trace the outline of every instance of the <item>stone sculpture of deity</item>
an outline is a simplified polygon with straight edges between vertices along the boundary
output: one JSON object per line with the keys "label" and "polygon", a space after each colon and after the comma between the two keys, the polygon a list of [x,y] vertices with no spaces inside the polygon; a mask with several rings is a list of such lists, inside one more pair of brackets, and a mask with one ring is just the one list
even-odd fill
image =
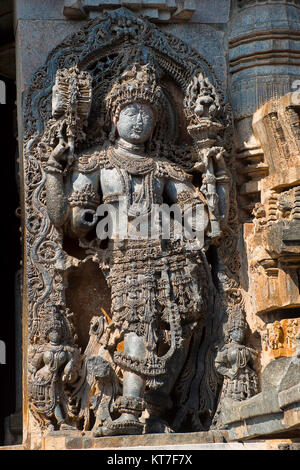
{"label": "stone sculpture of deity", "polygon": [[[53,425],[55,430],[68,425],[97,436],[210,429],[222,380],[215,367],[216,345],[220,342],[224,320],[230,317],[234,307],[243,309],[239,277],[238,230],[233,159],[231,155],[232,127],[231,110],[215,72],[205,59],[177,38],[165,33],[152,23],[124,9],[107,13],[91,22],[79,32],[67,38],[50,53],[45,64],[33,76],[24,99],[24,170],[25,198],[26,302],[28,315],[29,375],[27,386],[29,395],[29,416],[37,420],[42,430]],[[70,310],[67,340],[44,335],[44,324],[53,308],[57,313],[57,322],[63,322]],[[77,375],[69,379],[64,370],[72,354],[78,357]],[[247,348],[240,342],[235,356],[249,364]],[[39,401],[39,396],[47,395],[51,387],[51,403]],[[40,377],[49,374],[49,383]]]}
{"label": "stone sculpture of deity", "polygon": [[[143,426],[139,419],[143,411],[157,405],[155,391],[159,390],[159,396],[167,403],[171,390],[186,359],[192,334],[205,314],[207,297],[204,247],[209,220],[207,203],[203,194],[193,186],[190,176],[181,168],[151,149],[155,128],[162,114],[165,100],[163,90],[156,80],[155,72],[149,64],[143,65],[133,64],[112,86],[106,97],[106,110],[112,124],[110,139],[103,148],[93,148],[88,154],[89,160],[94,160],[94,168],[86,171],[80,163],[86,155],[81,155],[75,164],[69,178],[63,175],[70,146],[62,134],[47,163],[46,170],[47,209],[51,220],[55,226],[62,227],[83,244],[86,236],[98,222],[96,209],[101,199],[104,204],[109,204],[120,213],[121,204],[125,202],[125,213],[128,223],[126,236],[122,238],[114,226],[106,249],[101,248],[101,225],[97,227],[98,241],[94,240],[89,246],[99,258],[99,265],[105,273],[111,292],[111,321],[99,341],[103,350],[110,352],[113,367],[121,369],[122,378],[122,394],[116,398],[114,405],[119,417],[97,429],[98,435],[136,433],[142,432]],[[149,236],[154,219],[150,217],[155,206],[163,204],[178,204],[184,218],[184,212],[200,208],[203,241],[196,239],[197,251],[190,249],[191,240],[175,236],[174,225],[170,232],[170,238]],[[131,229],[136,226],[137,218],[149,219],[145,237],[131,237]],[[55,86],[53,104],[57,109]],[[116,349],[123,341],[123,351]],[[221,217],[226,218],[227,207]],[[191,225],[196,221],[192,216]],[[220,169],[224,171],[224,161]]]}
{"label": "stone sculpture of deity", "polygon": [[44,319],[43,323],[41,327],[41,332],[45,342],[42,346],[33,347],[30,351],[30,362],[28,367],[30,388],[29,389],[29,395],[33,412],[37,417],[41,417],[44,425],[48,431],[54,430],[58,427],[61,431],[77,429],[68,422],[68,412],[67,407],[69,387],[77,380],[80,370],[80,355],[79,350],[66,344],[68,333],[66,323],[62,321],[57,308],[53,308]]}
{"label": "stone sculpture of deity", "polygon": [[219,350],[215,362],[216,369],[220,375],[224,377],[223,385],[218,407],[214,420],[216,425],[221,427],[221,416],[222,406],[224,403],[224,399],[230,399],[236,401],[243,401],[257,394],[259,390],[258,385],[258,378],[257,374],[258,364],[258,354],[254,349],[245,345],[246,333],[249,326],[240,311],[235,311],[225,326],[225,346]]}

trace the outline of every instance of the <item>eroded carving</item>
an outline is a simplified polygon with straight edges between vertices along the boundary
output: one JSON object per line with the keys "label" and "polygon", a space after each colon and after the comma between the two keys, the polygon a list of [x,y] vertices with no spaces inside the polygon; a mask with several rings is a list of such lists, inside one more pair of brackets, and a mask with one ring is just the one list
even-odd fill
{"label": "eroded carving", "polygon": [[72,406],[71,400],[75,382],[76,382],[79,376],[81,361],[80,352],[74,344],[74,339],[71,334],[70,322],[61,312],[59,308],[54,306],[48,309],[40,324],[40,340],[38,344],[32,345],[29,351],[29,364],[28,368],[29,376],[29,388],[30,408],[42,427],[50,431],[57,429],[64,430],[73,430],[77,428],[71,424]]}
{"label": "eroded carving", "polygon": [[299,330],[299,319],[285,319],[280,321],[275,321],[272,323],[268,324],[266,330],[262,334],[263,348],[269,358],[274,358],[294,356],[296,345],[296,337]]}
{"label": "eroded carving", "polygon": [[[216,405],[221,381],[214,368],[215,344],[219,343],[224,319],[230,318],[234,307],[243,310],[239,281],[239,261],[237,249],[237,221],[234,182],[234,166],[230,154],[231,116],[220,87],[207,63],[177,39],[163,33],[150,23],[126,11],[126,23],[114,12],[93,22],[68,39],[50,54],[47,63],[33,77],[25,102],[26,146],[27,273],[29,312],[29,337],[47,351],[50,347],[48,341],[41,338],[41,326],[51,305],[58,305],[61,317],[67,309],[65,291],[69,271],[92,258],[105,275],[111,298],[111,311],[104,317],[94,317],[91,326],[89,343],[84,353],[84,360],[72,389],[72,410],[67,409],[65,397],[60,404],[65,421],[89,431],[93,426],[95,436],[179,430],[188,422],[191,429],[198,430],[209,427]],[[200,207],[203,213],[203,238],[194,240],[175,236],[175,220],[168,237],[129,237],[139,217],[144,216],[148,233],[152,226],[147,218],[161,203],[177,203],[183,212]],[[97,208],[98,203],[110,204],[119,210],[121,202],[125,204],[129,226],[125,237],[121,238],[118,230],[113,230],[105,247],[102,242],[105,234],[105,220]],[[75,239],[86,254],[84,260],[69,256],[62,246],[65,234]],[[249,348],[240,346],[238,355],[248,363]],[[211,268],[207,258],[207,250],[212,250],[215,260]],[[36,415],[43,420],[45,412],[36,406]],[[90,420],[90,409],[96,419]]]}
{"label": "eroded carving", "polygon": [[221,412],[224,405],[224,399],[230,399],[236,401],[243,401],[257,394],[259,390],[257,370],[258,370],[258,353],[252,348],[245,345],[247,331],[249,327],[242,313],[236,310],[231,316],[224,328],[225,332],[225,346],[218,352],[215,363],[218,373],[225,377],[217,411],[214,420],[215,427],[222,427],[222,416]]}

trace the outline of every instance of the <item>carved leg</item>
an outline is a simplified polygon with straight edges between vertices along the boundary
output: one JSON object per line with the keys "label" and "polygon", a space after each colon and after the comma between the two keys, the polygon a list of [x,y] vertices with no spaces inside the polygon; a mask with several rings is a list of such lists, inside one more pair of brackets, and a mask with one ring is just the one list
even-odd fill
{"label": "carved leg", "polygon": [[54,411],[55,417],[60,428],[60,430],[76,430],[76,428],[72,426],[65,423],[65,418],[64,418],[60,407],[59,404],[57,404]]}
{"label": "carved leg", "polygon": [[173,404],[170,396],[172,389],[173,389],[185,363],[188,355],[190,342],[190,338],[184,340],[184,344],[182,349],[176,351],[173,356],[168,362],[166,369],[166,380],[164,380],[164,384],[157,390],[146,392],[146,406],[149,416],[146,421],[145,433],[169,433],[174,432],[167,422],[165,416],[167,411],[172,408]]}
{"label": "carved leg", "polygon": [[[115,407],[121,412],[121,416],[109,424],[107,424],[97,429],[94,433],[95,436],[131,434],[141,434],[143,430],[143,425],[138,418],[141,414],[144,408],[144,402],[143,398],[145,387],[145,380],[135,373],[128,371],[124,371],[123,376],[123,395],[116,400]],[[134,333],[126,334],[124,340],[124,354],[140,360],[144,359],[146,355],[146,348],[143,340]]]}

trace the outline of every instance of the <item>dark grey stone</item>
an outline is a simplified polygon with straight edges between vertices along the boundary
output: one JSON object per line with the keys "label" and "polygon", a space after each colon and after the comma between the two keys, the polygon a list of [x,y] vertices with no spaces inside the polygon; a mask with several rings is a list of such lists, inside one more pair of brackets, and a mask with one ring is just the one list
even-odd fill
{"label": "dark grey stone", "polygon": [[297,385],[300,383],[300,360],[297,358],[292,358],[289,365],[288,369],[285,374],[282,378],[279,388],[279,392],[288,389]]}
{"label": "dark grey stone", "polygon": [[109,377],[109,376],[111,372],[111,366],[109,362],[104,359],[100,356],[93,356],[88,359],[87,363],[88,373],[93,376],[100,378],[104,378]]}
{"label": "dark grey stone", "polygon": [[57,19],[64,20],[63,12],[63,8],[64,0],[37,0],[15,0],[15,17],[17,22],[20,19],[43,19],[50,20]]}
{"label": "dark grey stone", "polygon": [[282,378],[285,374],[289,367],[290,362],[290,358],[283,357],[276,360],[270,362],[263,371],[261,380],[262,382],[262,390],[268,389],[279,388]]}
{"label": "dark grey stone", "polygon": [[291,242],[294,245],[299,245],[300,247],[300,221],[298,220],[294,220],[296,221],[292,221],[289,225],[288,228],[283,230],[283,242],[287,243]]}
{"label": "dark grey stone", "polygon": [[282,391],[278,394],[278,398],[280,407],[283,409],[295,403],[300,403],[300,383],[298,383],[292,387],[289,388]]}
{"label": "dark grey stone", "polygon": [[221,81],[224,91],[227,87],[227,76],[226,53],[224,43],[225,33],[221,31],[215,30],[212,26],[191,24],[188,25],[175,24],[171,25],[162,26],[161,29],[179,38],[204,57],[210,64],[213,68],[218,78]]}
{"label": "dark grey stone", "polygon": [[300,25],[299,20],[300,14],[300,10],[298,6],[288,5],[282,2],[281,4],[277,3],[276,5],[272,4],[268,5],[265,3],[245,9],[235,14],[232,23],[232,31],[230,39],[233,39],[241,36],[248,35],[254,32],[263,31],[268,31],[276,29],[291,29],[300,30]]}
{"label": "dark grey stone", "polygon": [[226,23],[229,21],[230,5],[230,0],[197,0],[196,2],[197,6],[194,14],[191,21],[201,23]]}
{"label": "dark grey stone", "polygon": [[83,23],[64,20],[51,21],[45,20],[20,20],[18,24],[16,47],[18,51],[17,69],[18,81],[18,91],[22,93],[25,89],[29,79],[34,71],[39,67],[45,63],[47,56],[53,48],[61,42],[67,35],[77,31],[81,28]]}

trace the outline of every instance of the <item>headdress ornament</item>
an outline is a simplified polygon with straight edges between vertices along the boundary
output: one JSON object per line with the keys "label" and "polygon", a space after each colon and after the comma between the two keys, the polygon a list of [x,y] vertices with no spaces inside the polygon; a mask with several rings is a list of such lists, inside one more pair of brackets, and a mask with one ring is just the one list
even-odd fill
{"label": "headdress ornament", "polygon": [[148,64],[144,65],[134,64],[131,68],[125,71],[120,77],[118,81],[114,83],[105,100],[107,112],[118,118],[120,111],[127,105],[134,102],[146,103],[151,105],[158,117],[161,113],[163,108],[164,94],[162,88],[157,82],[155,72],[152,66]]}
{"label": "headdress ornament", "polygon": [[227,334],[231,333],[234,329],[240,328],[246,331],[248,327],[248,324],[245,318],[245,314],[241,311],[239,307],[236,307],[230,314],[224,328]]}
{"label": "headdress ornament", "polygon": [[60,332],[63,340],[67,335],[67,328],[59,307],[54,305],[54,306],[49,307],[49,309],[45,316],[43,317],[40,330],[44,340],[47,340],[50,332],[54,330]]}

